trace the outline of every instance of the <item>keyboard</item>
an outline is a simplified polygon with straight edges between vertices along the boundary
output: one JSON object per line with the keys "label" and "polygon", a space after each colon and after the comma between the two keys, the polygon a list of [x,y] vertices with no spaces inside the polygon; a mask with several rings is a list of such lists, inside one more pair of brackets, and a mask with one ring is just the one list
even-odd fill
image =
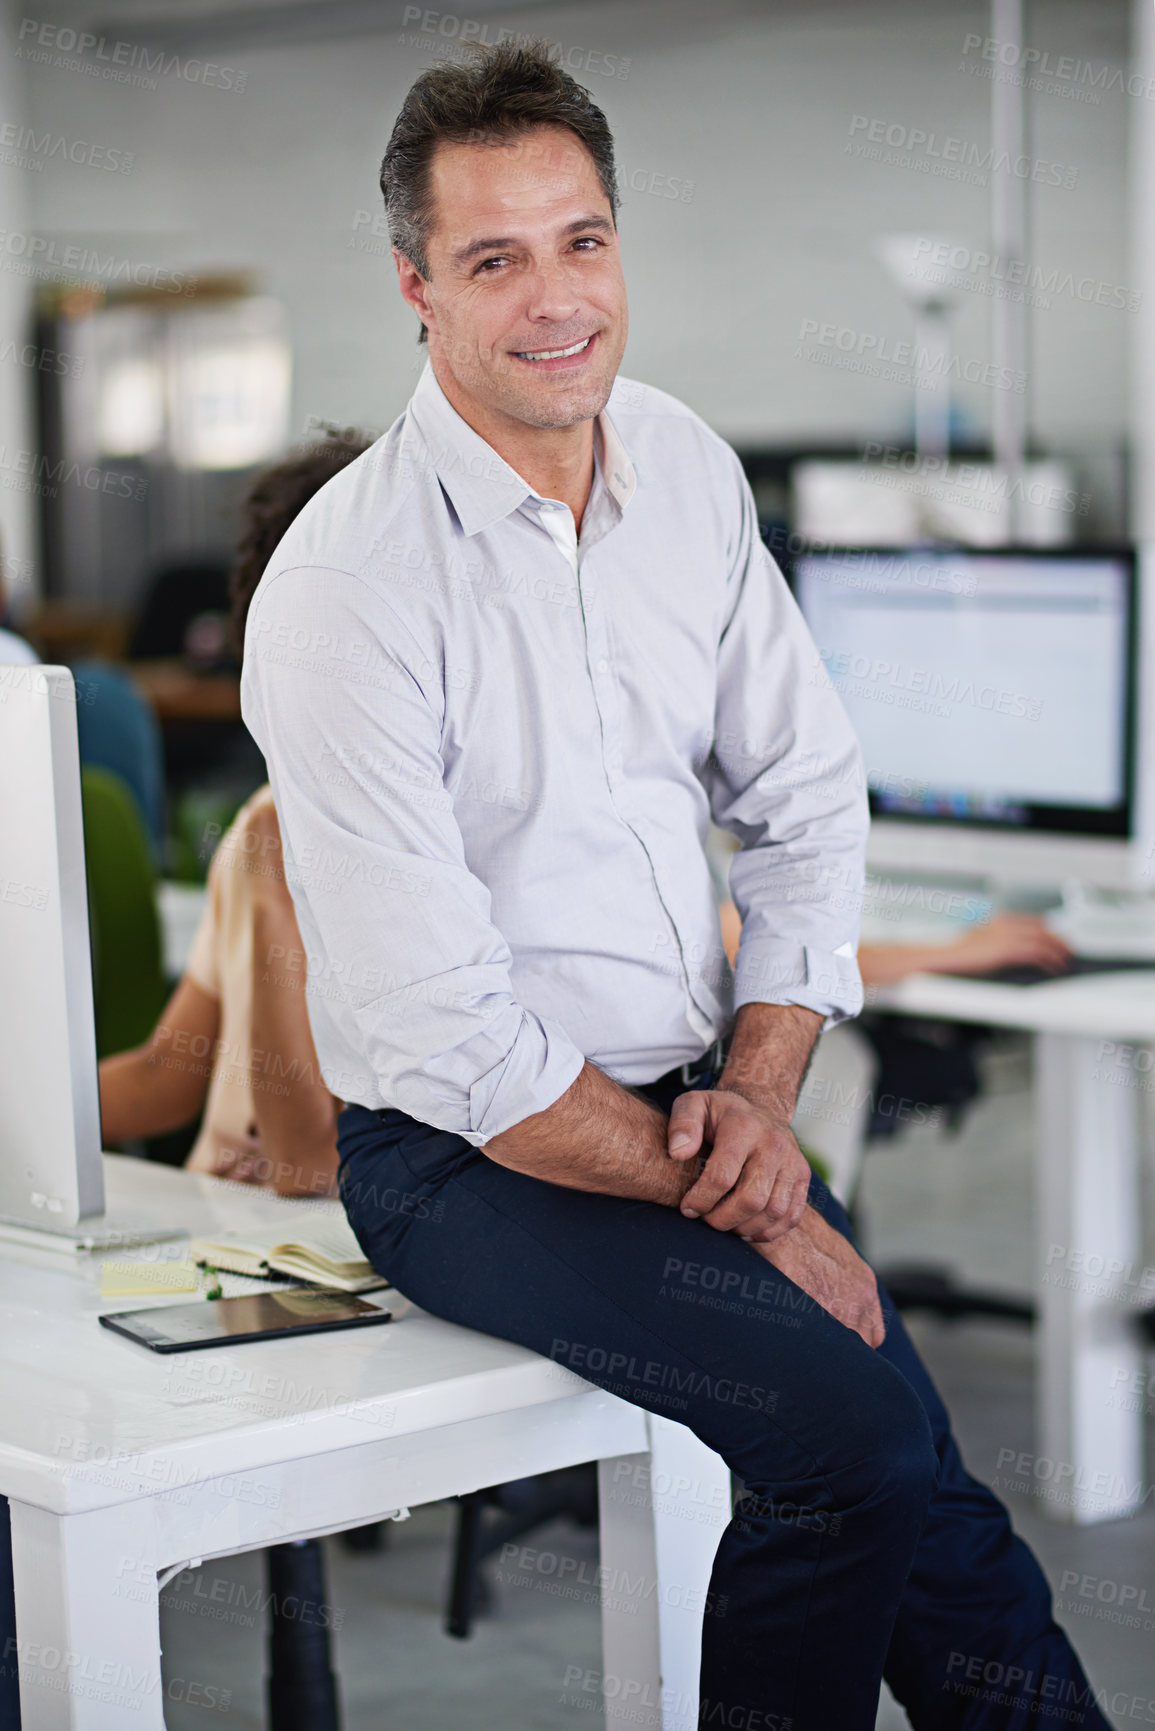
{"label": "keyboard", "polygon": [[1050,982],[1081,975],[1128,971],[1155,971],[1155,962],[1151,959],[1119,958],[1106,958],[1075,954],[1061,970],[1054,972],[1029,964],[1016,964],[982,974],[957,975],[953,977],[980,979],[991,982],[1026,986]]}

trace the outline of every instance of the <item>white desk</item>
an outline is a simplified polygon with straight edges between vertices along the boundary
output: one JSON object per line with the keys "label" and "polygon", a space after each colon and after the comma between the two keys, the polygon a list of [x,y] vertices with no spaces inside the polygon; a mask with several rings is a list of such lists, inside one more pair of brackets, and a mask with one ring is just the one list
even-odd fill
{"label": "white desk", "polygon": [[871,993],[869,1008],[1026,1030],[1034,1035],[1034,1084],[1036,1104],[1036,1239],[1023,1249],[1023,1269],[1032,1273],[1039,1304],[1037,1455],[1001,1463],[1000,1483],[1033,1492],[1054,1517],[1087,1523],[1126,1514],[1140,1505],[1143,1494],[1143,1353],[1134,1322],[1138,1308],[1155,1303],[1155,1271],[1142,1268],[1137,1110],[1141,1094],[1155,1084],[1141,1047],[1155,1041],[1155,971],[1081,976],[1025,987],[937,975],[913,975],[895,988]]}
{"label": "white desk", "polygon": [[[390,1293],[375,1296],[405,1314],[385,1328],[159,1356],[98,1326],[97,1312],[189,1299],[100,1299],[100,1258],[5,1246],[0,1246],[0,1490],[11,1502],[23,1731],[157,1731],[164,1723],[157,1594],[166,1576],[197,1561],[352,1527],[425,1502],[592,1459],[600,1461],[602,1564],[629,1585],[606,1598],[603,1621],[606,1710],[609,1725],[652,1723],[660,1702],[663,1731],[695,1728],[702,1605],[717,1539],[729,1515],[729,1477],[723,1463],[682,1426],[644,1413],[531,1352],[431,1318]],[[108,1160],[109,1208],[140,1208],[199,1233],[332,1204],[297,1204],[164,1167]],[[170,1244],[152,1254],[180,1255]]]}

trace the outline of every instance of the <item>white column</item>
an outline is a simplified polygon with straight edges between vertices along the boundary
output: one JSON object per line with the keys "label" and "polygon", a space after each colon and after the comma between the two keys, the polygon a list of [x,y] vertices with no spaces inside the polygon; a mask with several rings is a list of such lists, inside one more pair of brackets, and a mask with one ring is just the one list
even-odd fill
{"label": "white column", "polygon": [[[995,77],[991,84],[991,142],[994,153],[990,183],[991,252],[1006,261],[1026,260],[1027,252],[1026,180],[1009,169],[998,169],[999,160],[1012,162],[1024,153],[1025,131],[1024,91],[1017,79]],[[1027,396],[1008,389],[993,392],[992,444],[995,465],[1012,483],[1021,476],[1025,453]],[[991,303],[993,364],[1017,374],[1027,371],[1026,301],[997,297]],[[1020,65],[1023,39],[1023,0],[991,0],[991,33],[1011,68]],[[1010,538],[1017,538],[1021,530],[1019,496],[1011,494],[1011,510],[1007,526]],[[996,60],[995,73],[1003,68]]]}
{"label": "white column", "polygon": [[[1139,546],[1141,558],[1141,621],[1143,633],[1139,657],[1139,723],[1137,760],[1138,818],[1134,876],[1141,887],[1155,891],[1155,102],[1140,96],[1128,101],[1129,121],[1130,254],[1128,279],[1141,298],[1136,312],[1127,321],[1131,342],[1129,363],[1132,458],[1130,536]],[[1131,74],[1139,91],[1155,91],[1155,7],[1150,0],[1133,0]]]}
{"label": "white column", "polygon": [[1018,1470],[1005,1481],[1037,1494],[1041,1508],[1058,1519],[1087,1524],[1132,1512],[1143,1498],[1143,1400],[1134,1398],[1144,1364],[1133,1302],[1135,1272],[1141,1264],[1135,1089],[1125,1084],[1135,1076],[1100,1059],[1096,1037],[1040,1034],[1035,1038],[1036,1184],[1040,1286],[1036,1446],[1025,1473]]}
{"label": "white column", "polygon": [[[36,567],[38,539],[35,495],[10,486],[0,487],[0,550],[10,598],[17,613],[42,587],[42,574]],[[33,394],[37,377],[35,371],[7,362],[0,385],[0,477],[17,478],[16,453],[33,449]],[[25,63],[16,56],[18,22],[28,9],[16,7],[12,0],[0,0],[0,113],[6,123],[22,124],[26,120]],[[19,273],[21,256],[11,249],[0,251],[0,343],[15,343],[17,351],[30,337],[33,280]],[[27,236],[30,226],[29,173],[17,167],[0,165],[0,231],[18,247],[17,237]]]}

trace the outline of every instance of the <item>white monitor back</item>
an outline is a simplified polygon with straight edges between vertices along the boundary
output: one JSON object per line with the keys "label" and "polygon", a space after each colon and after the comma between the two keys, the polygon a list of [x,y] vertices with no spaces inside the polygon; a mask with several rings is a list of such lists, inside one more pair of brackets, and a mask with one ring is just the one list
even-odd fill
{"label": "white monitor back", "polygon": [[104,1212],[104,1196],[94,1015],[74,680],[66,667],[0,665],[0,1217],[59,1229]]}

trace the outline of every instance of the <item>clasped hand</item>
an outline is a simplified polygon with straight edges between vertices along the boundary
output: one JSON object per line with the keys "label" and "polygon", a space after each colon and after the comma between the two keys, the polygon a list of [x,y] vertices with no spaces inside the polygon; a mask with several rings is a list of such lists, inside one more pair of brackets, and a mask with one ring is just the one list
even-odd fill
{"label": "clasped hand", "polygon": [[874,1274],[849,1241],[806,1203],[811,1171],[789,1127],[774,1111],[731,1091],[697,1090],[677,1097],[670,1112],[667,1151],[675,1161],[689,1161],[709,1147],[701,1173],[681,1201],[682,1213],[746,1239],[754,1250],[874,1349],[883,1343],[885,1330]]}
{"label": "clasped hand", "polygon": [[681,1211],[690,1218],[702,1218],[718,1231],[732,1232],[754,1243],[770,1243],[800,1224],[805,1210],[811,1170],[790,1128],[768,1108],[732,1091],[697,1090],[677,1096],[671,1109],[667,1145],[671,1159],[686,1162],[709,1148],[702,1172],[682,1200]]}

